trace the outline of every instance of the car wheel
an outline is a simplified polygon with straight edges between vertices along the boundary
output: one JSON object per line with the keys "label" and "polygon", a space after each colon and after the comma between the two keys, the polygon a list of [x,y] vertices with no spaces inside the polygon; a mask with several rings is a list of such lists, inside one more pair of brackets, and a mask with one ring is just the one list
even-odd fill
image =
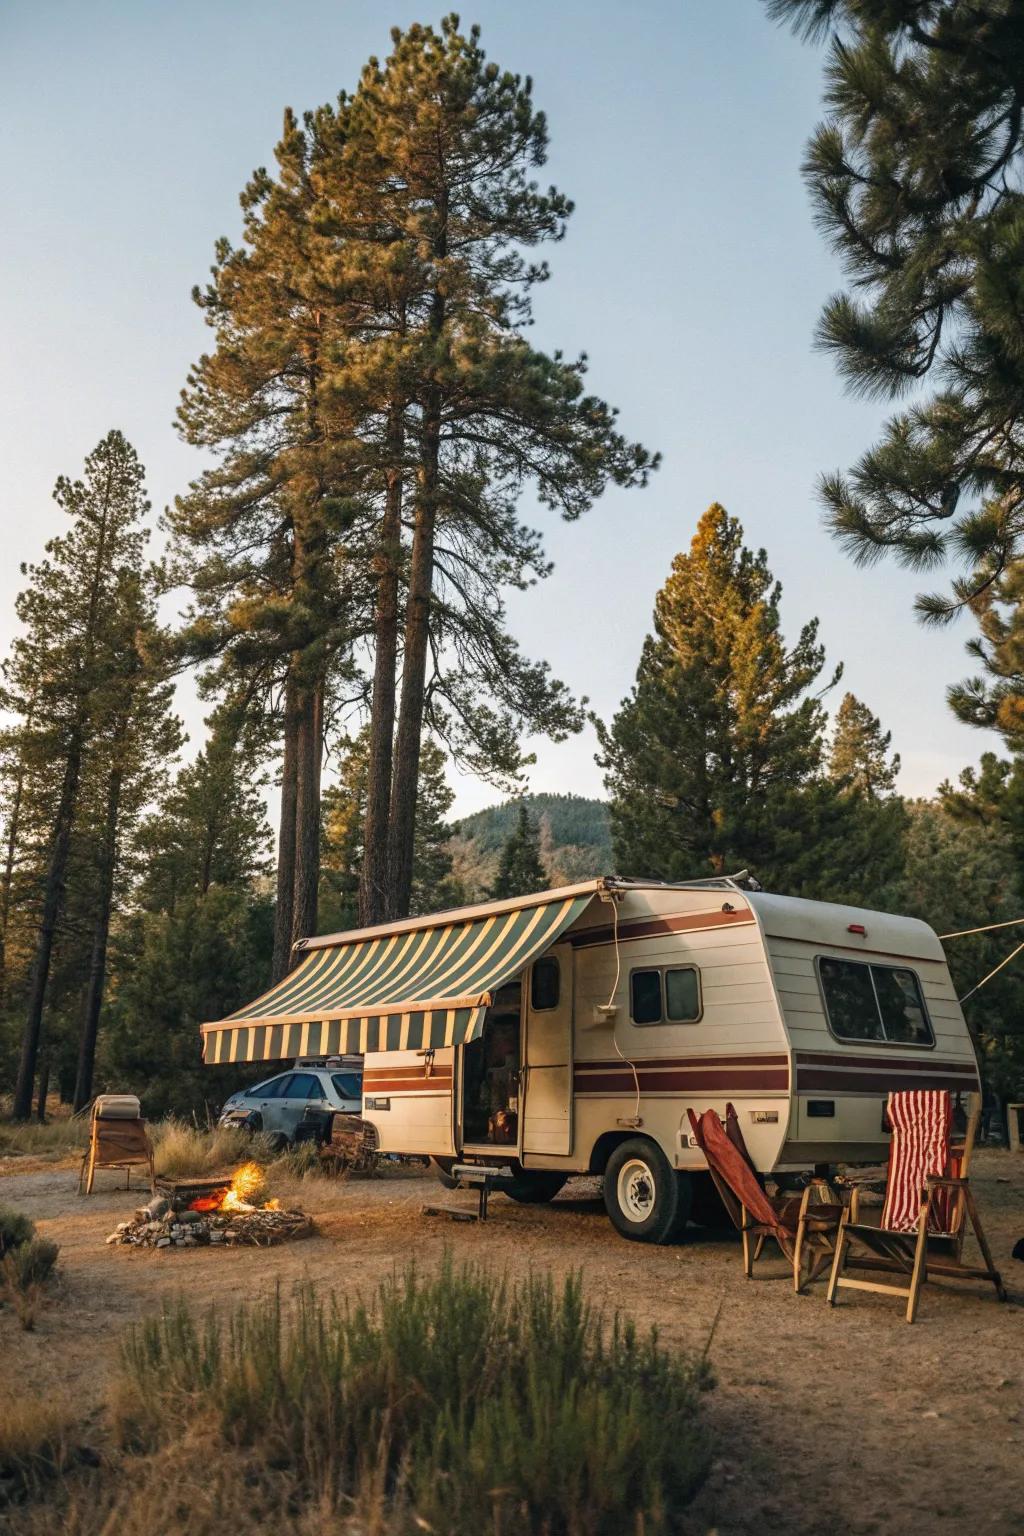
{"label": "car wheel", "polygon": [[551,1202],[567,1182],[567,1175],[540,1170],[522,1171],[508,1184],[501,1187],[503,1192],[519,1204],[541,1204]]}
{"label": "car wheel", "polygon": [[689,1215],[691,1199],[691,1187],[688,1174],[674,1171],[659,1145],[645,1138],[632,1138],[616,1147],[609,1159],[604,1176],[604,1201],[610,1220],[620,1234],[630,1240],[662,1244],[670,1242],[684,1227]]}

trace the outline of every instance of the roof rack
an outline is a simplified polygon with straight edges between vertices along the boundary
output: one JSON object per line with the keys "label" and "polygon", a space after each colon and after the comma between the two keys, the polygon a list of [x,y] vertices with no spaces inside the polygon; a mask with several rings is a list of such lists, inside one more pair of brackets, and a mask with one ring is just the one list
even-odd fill
{"label": "roof rack", "polygon": [[710,877],[681,881],[665,881],[649,878],[611,876],[606,883],[620,889],[638,888],[655,888],[671,890],[702,889],[718,890],[759,891],[764,889],[746,868],[732,875]]}

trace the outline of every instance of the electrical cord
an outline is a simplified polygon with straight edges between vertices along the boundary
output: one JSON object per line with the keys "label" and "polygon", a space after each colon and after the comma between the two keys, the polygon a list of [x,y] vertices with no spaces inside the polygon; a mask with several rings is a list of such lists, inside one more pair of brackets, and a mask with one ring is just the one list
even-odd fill
{"label": "electrical cord", "polygon": [[[601,893],[601,900],[611,902],[613,915],[613,934],[616,966],[615,977],[610,995],[605,1007],[609,1010],[613,1008],[621,976],[621,959],[618,930],[618,904],[614,893]],[[612,1021],[612,1035],[613,1045],[620,1059],[629,1066],[633,1075],[635,1091],[635,1109],[633,1119],[640,1121],[640,1088],[637,1068],[633,1061],[625,1056],[618,1043],[614,1015]]]}

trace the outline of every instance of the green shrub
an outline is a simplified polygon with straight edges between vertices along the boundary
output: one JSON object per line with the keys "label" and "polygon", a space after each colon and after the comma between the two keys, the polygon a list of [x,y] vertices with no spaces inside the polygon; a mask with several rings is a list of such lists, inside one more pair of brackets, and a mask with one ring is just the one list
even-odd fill
{"label": "green shrub", "polygon": [[0,1204],[0,1259],[12,1249],[29,1242],[34,1235],[35,1230],[34,1225],[28,1217],[13,1207]]}
{"label": "green shrub", "polygon": [[10,1302],[24,1330],[31,1331],[34,1327],[37,1311],[43,1295],[43,1287],[52,1274],[59,1251],[58,1245],[50,1240],[32,1237],[16,1246],[10,1247],[0,1260],[0,1300]]}
{"label": "green shrub", "polygon": [[261,1508],[342,1513],[374,1507],[388,1532],[424,1530],[469,1536],[494,1528],[507,1536],[617,1536],[624,1531],[668,1532],[704,1475],[709,1447],[699,1400],[707,1368],[672,1354],[616,1316],[608,1325],[585,1304],[578,1277],[557,1289],[549,1278],[509,1285],[474,1267],[457,1270],[447,1261],[432,1279],[411,1270],[383,1285],[370,1305],[347,1306],[303,1289],[289,1317],[276,1297],[199,1321],[183,1302],[128,1334],[115,1413],[122,1444],[164,1459],[203,1424],[207,1455],[241,1467],[240,1482],[259,1481]]}

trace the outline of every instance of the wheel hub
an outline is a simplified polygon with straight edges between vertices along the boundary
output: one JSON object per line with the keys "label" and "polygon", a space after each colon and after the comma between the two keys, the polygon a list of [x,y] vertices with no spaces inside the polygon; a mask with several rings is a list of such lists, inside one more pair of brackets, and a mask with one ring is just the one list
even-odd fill
{"label": "wheel hub", "polygon": [[655,1200],[655,1185],[651,1170],[645,1162],[637,1158],[628,1160],[620,1170],[617,1183],[617,1194],[619,1207],[625,1216],[632,1221],[639,1222],[647,1220],[653,1212]]}

